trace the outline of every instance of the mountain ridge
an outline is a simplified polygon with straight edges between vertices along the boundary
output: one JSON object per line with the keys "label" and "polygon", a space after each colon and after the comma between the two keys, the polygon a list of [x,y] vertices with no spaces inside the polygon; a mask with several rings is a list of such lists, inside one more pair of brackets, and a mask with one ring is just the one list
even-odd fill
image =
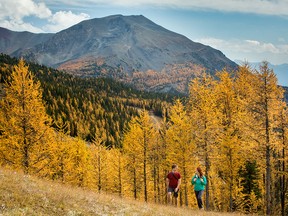
{"label": "mountain ridge", "polygon": [[19,53],[19,49],[25,49],[30,48],[49,39],[53,34],[51,33],[38,33],[40,34],[33,33],[26,31],[20,32],[12,31],[8,29],[0,27],[0,46],[1,52],[6,53],[10,53],[10,54],[14,53],[18,51]]}
{"label": "mountain ridge", "polygon": [[[7,46],[5,50],[0,46],[0,51],[16,57],[23,56],[25,59],[56,68],[60,69],[73,74],[89,76],[109,76],[123,81],[132,83],[139,87],[146,86],[146,90],[157,89],[156,85],[150,85],[151,80],[146,72],[155,71],[158,77],[167,77],[165,91],[174,90],[176,85],[176,91],[188,91],[179,86],[187,86],[190,79],[194,77],[200,71],[195,71],[195,68],[212,73],[225,67],[233,69],[237,69],[237,64],[229,59],[220,51],[205,45],[194,42],[182,35],[166,29],[156,24],[142,15],[122,16],[124,15],[113,15],[106,17],[86,20],[52,35],[46,35],[39,39],[37,44],[29,44],[18,49],[14,48],[12,53],[7,53]],[[168,78],[171,71],[174,73],[179,73],[177,77]],[[134,79],[138,72],[142,73],[140,84],[138,78]],[[175,79],[187,80],[178,84],[174,82]],[[3,39],[0,37],[0,45],[2,44]],[[42,36],[40,35],[33,35],[36,37]],[[185,69],[185,73],[181,72]]]}

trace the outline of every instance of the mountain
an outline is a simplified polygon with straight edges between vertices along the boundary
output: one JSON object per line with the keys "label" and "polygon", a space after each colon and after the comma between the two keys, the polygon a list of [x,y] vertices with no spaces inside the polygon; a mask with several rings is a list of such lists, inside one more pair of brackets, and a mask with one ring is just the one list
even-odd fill
{"label": "mountain", "polygon": [[[139,88],[158,91],[187,91],[188,82],[191,78],[205,70],[212,73],[225,67],[235,69],[237,64],[225,57],[223,53],[217,50],[199,43],[196,43],[181,35],[170,31],[154,23],[143,16],[130,16],[115,15],[107,17],[87,20],[55,34],[40,35],[33,34],[29,37],[34,38],[35,44],[28,42],[24,36],[22,40],[16,33],[10,37],[12,49],[8,46],[2,46],[2,36],[0,39],[0,51],[17,57],[22,56],[28,60],[63,70],[75,74],[82,76],[110,76],[135,85]],[[17,40],[17,43],[12,43],[13,40]],[[23,39],[25,43],[21,42]]]}
{"label": "mountain", "polygon": [[3,53],[10,54],[34,47],[35,46],[48,40],[54,34],[41,33],[43,34],[36,34],[28,32],[16,32],[0,27],[0,51]]}
{"label": "mountain", "polygon": [[271,67],[274,71],[276,74],[280,85],[288,87],[288,64],[282,64],[278,65],[271,65]]}

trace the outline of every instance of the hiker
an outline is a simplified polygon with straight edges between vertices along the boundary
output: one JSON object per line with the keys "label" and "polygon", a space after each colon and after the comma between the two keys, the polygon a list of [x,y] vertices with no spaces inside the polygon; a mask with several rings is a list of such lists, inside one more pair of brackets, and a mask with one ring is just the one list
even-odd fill
{"label": "hiker", "polygon": [[204,175],[200,167],[197,167],[196,172],[196,173],[193,177],[192,176],[191,183],[194,187],[194,189],[197,201],[198,207],[200,210],[204,210],[202,198],[203,193],[205,189],[205,186],[207,183],[206,177]]}
{"label": "hiker", "polygon": [[168,203],[171,204],[172,204],[172,192],[173,194],[174,199],[175,197],[175,202],[177,206],[177,200],[179,189],[181,182],[181,176],[179,172],[177,172],[178,168],[179,167],[175,164],[173,164],[172,167],[172,171],[168,173],[167,178],[166,176],[167,189],[167,193]]}

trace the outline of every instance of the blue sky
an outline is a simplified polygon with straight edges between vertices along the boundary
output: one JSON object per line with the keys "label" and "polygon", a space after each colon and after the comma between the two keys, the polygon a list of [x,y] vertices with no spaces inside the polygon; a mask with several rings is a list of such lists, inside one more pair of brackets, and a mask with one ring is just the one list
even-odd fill
{"label": "blue sky", "polygon": [[222,51],[226,56],[232,60],[238,60],[252,62],[257,62],[266,60],[273,64],[279,64],[288,63],[288,0],[162,0],[160,1],[150,0],[50,0],[0,0],[0,26],[17,31],[28,31],[37,33],[42,32],[57,32],[69,27],[86,19],[98,18],[115,14],[132,15],[143,15],[154,22],[170,30],[181,34],[196,42],[211,46]]}

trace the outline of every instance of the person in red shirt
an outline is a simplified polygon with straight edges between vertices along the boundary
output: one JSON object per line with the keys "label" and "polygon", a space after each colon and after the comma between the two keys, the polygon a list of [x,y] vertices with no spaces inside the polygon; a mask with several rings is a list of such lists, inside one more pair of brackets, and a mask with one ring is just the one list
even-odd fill
{"label": "person in red shirt", "polygon": [[181,176],[179,172],[177,172],[178,168],[179,167],[175,164],[173,164],[172,167],[172,171],[168,173],[167,178],[166,176],[167,190],[167,195],[168,203],[171,204],[172,202],[172,192],[173,194],[174,199],[175,197],[175,202],[177,206],[177,201],[178,193],[181,182]]}

